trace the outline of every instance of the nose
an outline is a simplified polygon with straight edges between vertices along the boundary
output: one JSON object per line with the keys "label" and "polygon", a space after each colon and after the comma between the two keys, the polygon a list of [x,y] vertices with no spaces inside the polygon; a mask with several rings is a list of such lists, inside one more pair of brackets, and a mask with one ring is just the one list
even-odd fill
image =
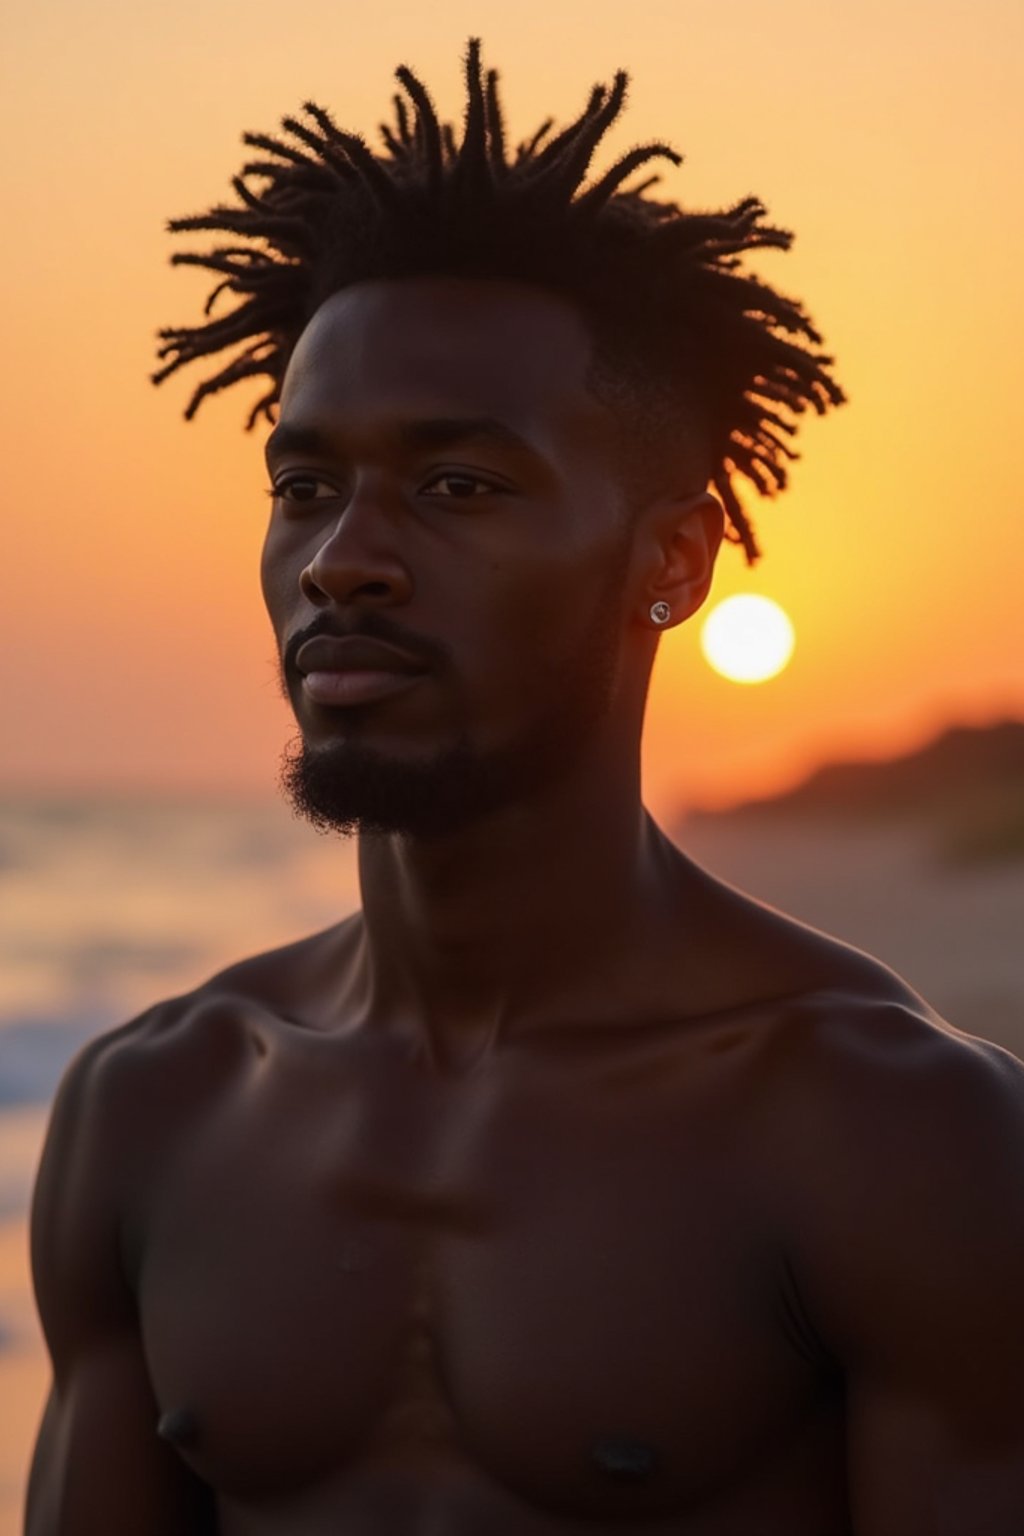
{"label": "nose", "polygon": [[380,495],[374,495],[368,487],[356,490],[299,578],[302,594],[315,606],[363,603],[375,606],[390,606],[407,602],[413,591],[409,570],[397,550],[398,530]]}

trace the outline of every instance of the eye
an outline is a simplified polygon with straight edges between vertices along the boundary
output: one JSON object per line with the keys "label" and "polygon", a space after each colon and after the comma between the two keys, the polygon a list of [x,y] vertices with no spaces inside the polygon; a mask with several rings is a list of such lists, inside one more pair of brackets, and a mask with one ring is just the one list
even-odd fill
{"label": "eye", "polygon": [[[440,499],[457,499],[461,500],[476,499],[480,494],[497,493],[501,488],[468,472],[450,471],[438,473],[427,485],[434,485],[446,481],[456,489]],[[477,487],[481,489],[475,491],[466,487]]]}
{"label": "eye", "polygon": [[272,485],[268,493],[273,498],[298,503],[306,503],[338,496],[338,492],[326,482],[311,474],[295,473],[278,478]]}

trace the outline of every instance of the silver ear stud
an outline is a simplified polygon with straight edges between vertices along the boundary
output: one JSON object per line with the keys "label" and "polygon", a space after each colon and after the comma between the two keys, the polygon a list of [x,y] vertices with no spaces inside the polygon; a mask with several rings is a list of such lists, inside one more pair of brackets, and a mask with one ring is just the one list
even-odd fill
{"label": "silver ear stud", "polygon": [[657,601],[650,607],[650,616],[652,621],[658,625],[663,625],[667,623],[671,617],[671,609],[667,602],[663,601]]}

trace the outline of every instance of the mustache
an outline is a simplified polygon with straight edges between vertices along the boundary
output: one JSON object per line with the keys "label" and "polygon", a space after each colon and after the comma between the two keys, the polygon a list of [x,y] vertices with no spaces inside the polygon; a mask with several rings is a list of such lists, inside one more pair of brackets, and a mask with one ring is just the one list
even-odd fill
{"label": "mustache", "polygon": [[318,615],[308,625],[293,635],[286,644],[283,656],[283,666],[286,674],[294,674],[297,670],[296,657],[299,650],[307,641],[322,635],[340,639],[356,637],[388,643],[406,652],[415,660],[430,668],[443,668],[450,663],[450,652],[436,640],[429,640],[395,620],[384,616],[374,609],[366,609],[356,616],[353,623],[347,625],[339,623],[326,613]]}

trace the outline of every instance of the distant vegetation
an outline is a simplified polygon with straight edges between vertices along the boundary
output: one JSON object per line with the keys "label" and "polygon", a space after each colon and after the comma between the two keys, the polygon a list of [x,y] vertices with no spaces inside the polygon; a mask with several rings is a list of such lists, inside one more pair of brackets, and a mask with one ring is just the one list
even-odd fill
{"label": "distant vegetation", "polygon": [[889,820],[926,822],[934,830],[936,854],[944,862],[959,866],[1024,860],[1024,721],[1008,720],[986,727],[953,727],[910,755],[882,761],[853,761],[824,765],[793,789],[773,798],[751,801],[723,812],[694,811],[690,815],[770,819],[822,817],[855,825]]}

